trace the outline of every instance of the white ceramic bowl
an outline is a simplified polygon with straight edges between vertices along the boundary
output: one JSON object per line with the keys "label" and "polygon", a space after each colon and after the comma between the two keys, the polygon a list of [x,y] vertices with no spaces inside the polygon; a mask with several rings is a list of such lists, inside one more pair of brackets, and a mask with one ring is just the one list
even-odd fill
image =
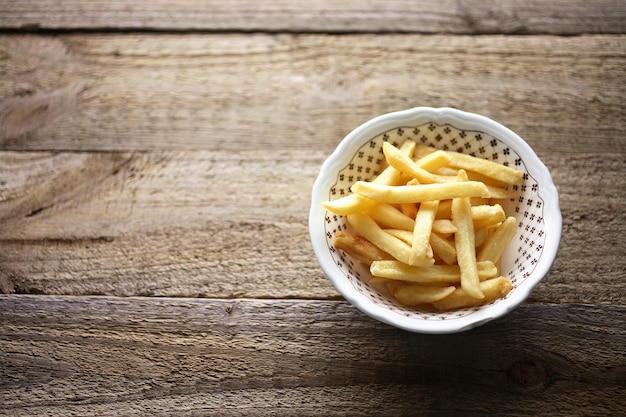
{"label": "white ceramic bowl", "polygon": [[[324,272],[343,297],[363,312],[376,319],[405,330],[424,333],[451,333],[469,329],[504,315],[523,302],[547,273],[556,257],[561,235],[562,221],[557,190],[548,170],[527,143],[512,131],[498,123],[483,116],[449,108],[418,107],[377,117],[363,124],[347,135],[324,163],[313,187],[309,224],[310,234],[314,251]],[[525,173],[523,183],[511,188],[518,196],[505,206],[506,214],[516,216],[519,225],[517,234],[502,256],[500,273],[512,281],[513,289],[505,298],[477,307],[443,313],[427,312],[399,305],[381,286],[370,285],[371,274],[367,268],[333,246],[334,232],[347,228],[345,218],[328,212],[321,206],[322,202],[338,198],[349,193],[351,185],[357,180],[367,180],[373,177],[383,159],[382,144],[385,140],[398,145],[407,139],[440,149],[457,151],[496,161],[520,169]]]}

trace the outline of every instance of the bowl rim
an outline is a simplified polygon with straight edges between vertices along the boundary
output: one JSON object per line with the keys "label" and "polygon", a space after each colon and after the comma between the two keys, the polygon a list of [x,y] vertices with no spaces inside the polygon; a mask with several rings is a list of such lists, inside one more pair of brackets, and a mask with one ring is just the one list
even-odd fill
{"label": "bowl rim", "polygon": [[[402,329],[414,332],[439,334],[463,331],[480,325],[504,315],[516,308],[525,300],[549,271],[557,255],[562,231],[562,217],[560,209],[558,191],[549,171],[528,143],[510,129],[485,116],[448,107],[435,108],[422,106],[383,114],[365,122],[346,135],[322,165],[312,188],[309,218],[309,233],[314,252],[324,273],[344,298],[362,312],[377,320]],[[546,231],[546,243],[541,262],[537,264],[531,275],[504,300],[477,311],[459,320],[418,321],[398,315],[389,315],[386,308],[373,302],[367,297],[354,289],[347,280],[337,274],[334,262],[328,253],[324,231],[319,225],[324,221],[326,211],[320,204],[328,198],[323,195],[337,179],[327,174],[337,171],[349,161],[352,156],[350,150],[361,146],[374,137],[385,132],[398,127],[422,125],[429,122],[440,124],[450,124],[458,128],[483,131],[501,140],[514,149],[524,161],[528,172],[536,178],[541,178],[538,194],[544,201],[544,220]]]}

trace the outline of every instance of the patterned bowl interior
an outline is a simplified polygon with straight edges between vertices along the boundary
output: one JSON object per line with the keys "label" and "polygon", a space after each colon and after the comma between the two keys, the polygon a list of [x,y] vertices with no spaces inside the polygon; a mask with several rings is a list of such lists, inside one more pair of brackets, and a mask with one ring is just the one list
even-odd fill
{"label": "patterned bowl interior", "polygon": [[[328,191],[328,199],[333,200],[349,194],[351,185],[356,181],[370,179],[377,175],[384,159],[382,148],[383,142],[388,141],[397,146],[408,139],[439,149],[456,151],[491,160],[522,170],[525,174],[523,183],[509,188],[518,196],[504,204],[506,213],[517,218],[518,222],[517,234],[507,248],[501,260],[501,274],[512,281],[513,289],[509,296],[518,288],[522,287],[539,262],[544,252],[545,238],[544,203],[538,194],[538,181],[529,174],[521,157],[509,146],[496,137],[482,131],[463,130],[449,124],[438,124],[429,122],[418,126],[405,126],[394,128],[372,138],[355,151],[348,164],[339,170],[335,182]],[[324,228],[326,239],[325,246],[338,269],[358,292],[368,298],[372,303],[385,307],[392,314],[401,315],[409,319],[432,321],[460,319],[503,300],[499,300],[477,307],[464,309],[446,313],[427,311],[401,306],[390,297],[384,286],[370,284],[371,275],[367,267],[354,260],[344,252],[336,249],[333,244],[334,235],[338,231],[348,229],[345,217],[326,212]]]}

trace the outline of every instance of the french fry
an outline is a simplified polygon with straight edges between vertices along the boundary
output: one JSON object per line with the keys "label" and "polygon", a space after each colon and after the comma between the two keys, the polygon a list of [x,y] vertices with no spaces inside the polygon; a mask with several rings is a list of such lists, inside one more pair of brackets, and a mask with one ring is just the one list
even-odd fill
{"label": "french fry", "polygon": [[[349,195],[330,201],[323,202],[322,206],[327,210],[334,214],[345,216],[355,213],[361,212],[375,205],[376,201],[354,194]],[[392,167],[388,166],[377,176],[372,181],[373,183],[387,185],[396,185],[401,177],[401,172]],[[400,151],[408,155],[412,154],[415,147],[415,143],[411,141],[406,141],[400,146]]]}
{"label": "french fry", "polygon": [[440,287],[432,286],[426,286],[418,284],[401,282],[395,283],[388,283],[387,286],[389,290],[399,303],[408,306],[414,306],[422,304],[431,303],[443,299],[455,292],[455,286],[449,286]]}
{"label": "french fry", "polygon": [[390,281],[388,279],[380,277],[372,277],[369,281],[370,284],[375,284],[379,285],[382,284],[386,284]]}
{"label": "french fry", "polygon": [[[401,240],[409,245],[412,245],[413,239],[413,232],[405,230],[397,229],[384,229],[385,232]],[[433,258],[434,254],[432,246],[429,244],[426,250],[426,258]]]}
{"label": "french fry", "polygon": [[[387,163],[406,175],[410,177],[415,178],[421,183],[437,183],[445,181],[445,177],[438,176],[424,169],[417,163],[407,155],[403,153],[389,142],[385,142],[383,145],[383,150]],[[444,153],[441,153],[442,156],[448,156]],[[446,162],[450,161],[449,156]],[[427,157],[432,158],[432,154]]]}
{"label": "french fry", "polygon": [[[348,221],[353,227],[358,234],[369,241],[374,245],[383,251],[389,254],[398,260],[408,264],[410,260],[411,252],[411,247],[399,239],[383,231],[374,220],[368,216],[361,214],[352,214],[347,217]],[[434,263],[434,259],[424,260],[424,263],[420,266],[429,266]]]}
{"label": "french fry", "polygon": [[456,263],[457,259],[456,249],[453,243],[442,237],[438,233],[434,232],[430,235],[429,241],[430,245],[434,254],[435,255],[448,265],[452,265]]}
{"label": "french fry", "polygon": [[[431,154],[439,151],[431,146],[425,145],[419,143],[415,145],[415,149],[413,151],[413,156],[416,160],[421,159]],[[444,151],[440,151],[438,152],[443,152]],[[447,164],[449,161],[445,163]],[[424,168],[426,167],[421,167]]]}
{"label": "french fry", "polygon": [[515,235],[517,228],[517,220],[513,217],[509,217],[499,226],[498,226],[492,235],[488,237],[477,255],[477,260],[488,260],[495,263],[498,262],[506,246]]}
{"label": "french fry", "polygon": [[475,230],[475,247],[478,248],[482,246],[489,236],[490,230],[489,228],[482,228]]}
{"label": "french fry", "polygon": [[432,226],[438,208],[439,200],[429,201],[421,203],[414,223],[413,238],[411,247],[412,249],[409,265],[415,265],[422,264],[424,259],[428,258],[429,239],[432,232]]}
{"label": "french fry", "polygon": [[382,227],[394,228],[413,231],[415,224],[415,220],[407,216],[395,207],[385,203],[375,205],[366,211],[365,213],[372,218]]}
{"label": "french fry", "polygon": [[[461,273],[459,265],[434,265],[427,267],[418,267],[410,266],[396,260],[381,260],[372,262],[370,266],[370,271],[373,276],[381,277],[394,280],[398,280],[433,285],[452,284],[460,282],[461,278]],[[477,270],[481,281],[498,276],[498,271],[494,263],[488,261],[477,263]]]}
{"label": "french fry", "polygon": [[385,232],[401,240],[410,245],[412,243],[413,237],[413,232],[411,231],[399,229],[383,229]]}
{"label": "french fry", "polygon": [[442,152],[444,151],[439,151],[433,147],[422,144],[416,144],[413,155],[416,160],[418,160],[436,152]]}
{"label": "french fry", "polygon": [[485,205],[489,205],[491,201],[491,198],[477,197],[472,197],[471,196],[470,201],[472,207],[476,206]]}
{"label": "french fry", "polygon": [[[414,155],[416,164],[419,167],[429,172],[433,172],[447,165],[451,160],[449,156],[446,152],[439,150],[423,155],[422,156]],[[417,153],[417,147],[416,150]]]}
{"label": "french fry", "polygon": [[488,197],[489,195],[486,187],[483,183],[466,181],[462,182],[439,184],[427,184],[396,186],[383,185],[370,182],[358,181],[353,184],[351,189],[353,193],[382,202],[394,204],[412,202],[421,202],[466,197]]}
{"label": "french fry", "polygon": [[322,203],[323,207],[330,212],[339,215],[346,215],[362,211],[376,204],[376,201],[354,194],[350,194],[346,196],[335,200]]}
{"label": "french fry", "polygon": [[[475,242],[474,228],[471,213],[471,205],[468,197],[453,198],[452,205],[452,220],[457,230],[455,234],[455,246],[457,253],[457,258],[461,273],[461,286],[467,294],[476,299],[483,299],[484,295],[480,289],[476,263]],[[464,184],[467,177],[464,171],[460,170],[458,175],[459,183]]]}
{"label": "french fry", "polygon": [[502,206],[498,204],[494,205],[484,205],[472,206],[471,209],[472,218],[475,230],[495,225],[505,220],[506,218],[505,212]]}
{"label": "french fry", "polygon": [[404,214],[408,217],[414,220],[416,216],[418,209],[418,205],[414,203],[402,203],[399,205],[402,212]]}
{"label": "french fry", "polygon": [[352,194],[328,203],[327,210],[345,216],[355,234],[344,231],[335,232],[335,246],[356,260],[369,266],[372,276],[368,283],[386,286],[392,296],[401,304],[408,306],[419,306],[427,304],[440,311],[476,306],[505,296],[512,290],[512,283],[500,274],[501,254],[516,232],[517,224],[515,217],[507,218],[503,205],[517,194],[508,190],[508,186],[522,180],[522,172],[497,163],[458,153],[438,150],[407,140],[398,148],[387,142],[383,143],[382,148],[387,166],[378,177],[369,182],[357,181],[351,187]]}
{"label": "french fry", "polygon": [[514,192],[506,190],[506,189],[498,187],[490,186],[486,185],[487,188],[490,195],[490,198],[495,199],[500,199],[504,200],[514,198],[518,196],[514,193]]}
{"label": "french fry", "polygon": [[509,184],[515,184],[521,181],[523,176],[522,172],[516,169],[505,166],[496,162],[483,159],[469,155],[456,152],[447,151],[451,159],[450,165],[457,168],[475,172],[490,178]]}
{"label": "french fry", "polygon": [[[485,183],[486,186],[490,187],[503,188],[507,186],[507,183],[490,177],[482,174],[478,172],[466,171],[469,179],[473,181],[477,181]],[[449,167],[453,170],[455,168]]]}
{"label": "french fry", "polygon": [[391,259],[390,255],[381,250],[365,239],[355,236],[350,233],[343,231],[339,231],[335,234],[334,243],[335,247],[342,250],[355,259],[360,262],[369,265],[374,261],[389,259]]}
{"label": "french fry", "polygon": [[[434,173],[441,176],[450,177],[456,177],[458,173],[458,168],[454,168],[448,165],[449,166],[444,166],[437,169]],[[485,181],[480,181],[483,182]]]}
{"label": "french fry", "polygon": [[512,289],[512,282],[503,276],[493,278],[479,283],[481,291],[484,295],[483,299],[479,300],[468,295],[462,288],[458,288],[445,298],[432,302],[432,304],[438,311],[447,311],[460,308],[476,306],[486,302],[494,301],[494,300],[505,297]]}
{"label": "french fry", "polygon": [[452,234],[456,232],[457,230],[451,220],[447,219],[435,219],[433,222],[433,226],[432,230],[437,233],[441,235],[447,236]]}
{"label": "french fry", "polygon": [[444,200],[440,201],[440,202],[437,213],[435,218],[438,219],[450,219],[452,215],[451,212],[451,207],[452,201],[453,200],[449,199],[448,200]]}

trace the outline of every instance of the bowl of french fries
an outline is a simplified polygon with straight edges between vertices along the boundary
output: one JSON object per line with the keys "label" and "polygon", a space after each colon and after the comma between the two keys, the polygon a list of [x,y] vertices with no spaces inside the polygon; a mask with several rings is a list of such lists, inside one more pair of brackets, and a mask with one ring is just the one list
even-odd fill
{"label": "bowl of french fries", "polygon": [[419,107],[378,116],[358,127],[344,138],[323,165],[313,187],[309,226],[313,248],[323,271],[343,297],[361,311],[378,320],[405,330],[423,333],[452,333],[470,329],[504,315],[522,303],[548,272],[556,256],[561,236],[562,221],[557,190],[548,170],[528,144],[511,130],[487,117],[450,108]]}

